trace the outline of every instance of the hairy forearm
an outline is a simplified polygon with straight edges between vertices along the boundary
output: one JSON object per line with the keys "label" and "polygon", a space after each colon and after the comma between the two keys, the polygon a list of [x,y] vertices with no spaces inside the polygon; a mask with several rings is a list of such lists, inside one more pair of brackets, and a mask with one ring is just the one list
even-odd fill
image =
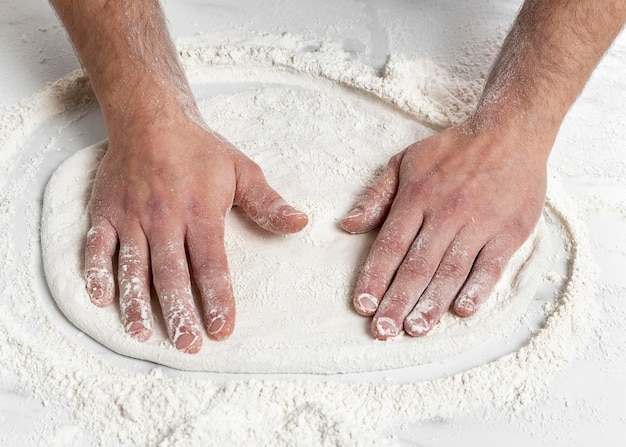
{"label": "hairy forearm", "polygon": [[[626,2],[622,0],[526,0],[513,26],[491,71],[474,119],[481,125],[533,129],[536,134],[553,140],[565,115],[601,58],[621,30],[626,19]],[[553,141],[545,141],[544,147],[551,147]]]}
{"label": "hairy forearm", "polygon": [[195,103],[169,35],[158,0],[88,0],[50,0],[66,28],[92,84],[103,111],[109,132],[128,132],[125,123],[132,123],[135,128],[149,124],[165,113],[195,113]]}

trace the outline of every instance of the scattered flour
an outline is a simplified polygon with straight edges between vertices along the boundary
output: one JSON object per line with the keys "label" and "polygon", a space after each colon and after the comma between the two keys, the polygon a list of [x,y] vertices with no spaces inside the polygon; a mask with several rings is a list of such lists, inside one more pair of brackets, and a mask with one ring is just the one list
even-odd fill
{"label": "scattered flour", "polygon": [[[237,302],[237,327],[233,336],[216,344],[205,335],[202,352],[191,356],[172,348],[159,312],[150,342],[142,343],[124,333],[117,305],[95,310],[86,292],[83,274],[83,249],[89,225],[88,200],[97,165],[107,146],[103,143],[80,151],[62,164],[47,184],[42,215],[42,252],[47,282],[60,309],[77,327],[116,352],[181,369],[249,373],[343,373],[389,369],[439,361],[489,341],[510,330],[526,312],[534,296],[550,249],[543,224],[509,263],[498,288],[474,318],[461,318],[449,312],[427,337],[401,336],[386,343],[374,340],[368,328],[370,319],[357,315],[350,303],[356,276],[375,235],[349,235],[338,227],[338,219],[347,213],[377,169],[400,149],[433,133],[431,129],[377,99],[375,90],[364,97],[363,92],[294,73],[288,85],[247,86],[245,80],[254,76],[259,83],[276,76],[276,68],[240,65],[228,75],[232,85],[246,84],[245,91],[208,98],[200,103],[205,118],[215,129],[261,165],[269,182],[298,208],[307,212],[311,222],[301,233],[286,237],[272,235],[259,229],[239,213],[230,213],[226,225],[226,246]],[[213,80],[215,70],[205,66],[204,77]]]}
{"label": "scattered flour", "polygon": [[[146,374],[123,370],[103,362],[62,333],[49,317],[49,299],[40,295],[33,286],[41,274],[40,267],[38,202],[22,205],[22,197],[52,145],[42,149],[31,161],[20,160],[25,138],[56,113],[78,109],[93,101],[86,79],[79,72],[57,82],[4,115],[0,125],[0,163],[4,179],[0,202],[0,228],[7,229],[0,241],[3,299],[0,303],[0,374],[16,375],[49,405],[58,405],[72,412],[77,423],[121,445],[155,445],[170,446],[199,444],[226,445],[390,445],[394,440],[380,436],[387,428],[412,421],[449,417],[483,407],[504,406],[516,407],[539,397],[545,386],[568,362],[581,353],[590,329],[593,290],[589,273],[593,269],[585,234],[566,197],[552,180],[545,209],[550,222],[559,228],[566,248],[568,273],[557,302],[544,325],[521,349],[477,368],[454,375],[402,385],[371,383],[343,383],[338,380],[239,380],[211,381],[192,375],[170,378],[157,368]],[[470,108],[477,92],[459,85],[444,72],[433,73],[431,64],[392,58],[382,74],[349,60],[337,49],[325,43],[303,42],[289,35],[218,47],[186,44],[180,51],[192,82],[201,82],[204,66],[224,66],[225,81],[236,66],[249,64],[272,65],[278,74],[298,72],[372,92],[411,115],[440,129],[460,120]],[[20,240],[11,236],[17,226],[27,227],[28,239]],[[433,74],[432,78],[414,79],[406,72]],[[55,436],[66,437],[71,430],[60,429]]]}

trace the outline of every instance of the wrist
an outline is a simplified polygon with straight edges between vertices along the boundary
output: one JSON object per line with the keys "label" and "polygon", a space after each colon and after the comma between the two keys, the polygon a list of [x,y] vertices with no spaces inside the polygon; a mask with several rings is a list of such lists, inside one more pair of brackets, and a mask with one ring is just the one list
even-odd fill
{"label": "wrist", "polygon": [[482,157],[490,158],[494,157],[503,160],[517,160],[517,163],[523,163],[536,169],[545,170],[551,150],[558,132],[558,125],[536,125],[533,119],[522,114],[512,114],[505,110],[494,108],[480,109],[459,126],[462,133],[475,142],[477,147],[484,148],[488,153],[483,153]]}
{"label": "wrist", "polygon": [[131,139],[142,134],[165,131],[184,126],[188,123],[192,123],[201,127],[206,127],[191,91],[185,91],[155,82],[148,87],[147,83],[141,88],[131,91],[119,91],[114,94],[107,95],[99,101],[110,138],[115,139],[120,138]]}
{"label": "wrist", "polygon": [[491,96],[487,93],[481,99],[475,111],[464,123],[465,130],[473,135],[490,134],[498,140],[507,141],[509,145],[514,143],[522,149],[531,152],[534,158],[544,159],[546,163],[555,140],[565,113],[560,111],[558,106],[545,104],[538,100],[531,102],[526,99],[509,94],[504,94],[497,96]]}

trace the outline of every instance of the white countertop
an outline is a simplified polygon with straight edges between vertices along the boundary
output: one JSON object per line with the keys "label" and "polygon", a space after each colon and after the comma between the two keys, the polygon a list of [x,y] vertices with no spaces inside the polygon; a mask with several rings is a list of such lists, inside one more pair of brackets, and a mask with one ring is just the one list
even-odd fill
{"label": "white countertop", "polygon": [[[478,412],[459,418],[418,423],[408,427],[398,427],[395,433],[403,445],[436,446],[481,445],[540,445],[561,446],[616,445],[626,443],[626,434],[623,429],[626,419],[626,304],[623,298],[626,290],[626,219],[623,212],[593,212],[586,219],[592,249],[600,270],[597,286],[598,324],[589,343],[588,353],[570,365],[549,386],[545,397],[514,412],[504,411]],[[381,67],[390,53],[403,53],[408,57],[427,57],[443,63],[453,62],[467,54],[492,53],[515,14],[520,2],[500,0],[450,0],[434,2],[368,0],[313,2],[290,0],[220,0],[209,2],[198,0],[165,1],[164,5],[174,37],[192,36],[201,32],[226,37],[255,32],[290,33],[323,38],[340,43],[365,63]],[[0,1],[0,107],[10,106],[80,66],[70,45],[46,0]],[[564,123],[550,162],[565,174],[572,158],[582,151],[593,151],[600,160],[606,147],[623,147],[626,143],[626,83],[620,75],[626,72],[626,36],[621,36],[596,72]],[[92,434],[73,424],[68,413],[40,401],[10,373],[0,368],[0,445],[39,445],[43,436],[51,445],[87,445],[95,442]],[[563,180],[568,193],[588,203],[600,197],[622,205],[626,199],[626,179],[606,177],[582,176],[572,167],[572,175]],[[86,141],[96,142],[104,136],[104,126],[96,124]]]}

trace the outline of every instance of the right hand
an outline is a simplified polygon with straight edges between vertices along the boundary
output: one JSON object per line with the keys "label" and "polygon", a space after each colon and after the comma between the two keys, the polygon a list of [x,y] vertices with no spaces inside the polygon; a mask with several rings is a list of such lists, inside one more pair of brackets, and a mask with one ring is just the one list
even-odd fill
{"label": "right hand", "polygon": [[342,221],[342,228],[352,233],[363,233],[381,227],[356,284],[353,306],[360,314],[373,317],[371,327],[375,338],[384,339],[397,336],[403,331],[412,336],[423,336],[435,327],[450,307],[460,316],[471,316],[490,295],[510,258],[531,233],[541,213],[546,189],[546,148],[528,150],[526,141],[546,141],[518,130],[476,131],[472,120],[412,145],[392,158],[378,179],[366,192],[352,213]]}

